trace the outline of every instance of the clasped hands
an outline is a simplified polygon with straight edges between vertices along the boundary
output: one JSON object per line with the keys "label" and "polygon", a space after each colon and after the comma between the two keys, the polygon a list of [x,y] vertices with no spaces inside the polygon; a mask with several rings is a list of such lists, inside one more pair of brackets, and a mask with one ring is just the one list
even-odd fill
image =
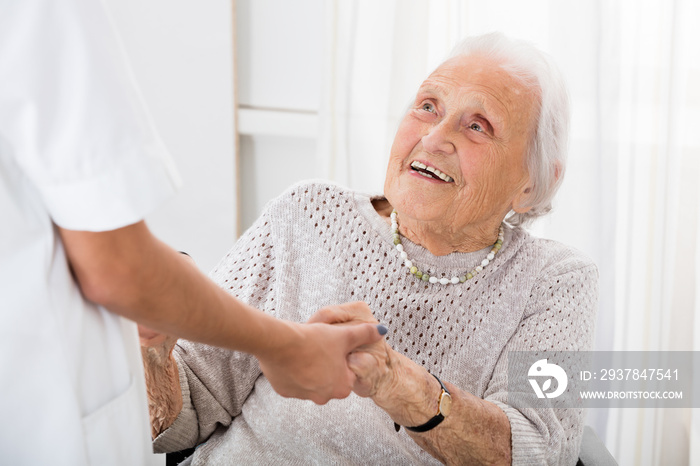
{"label": "clasped hands", "polygon": [[[353,302],[324,308],[315,313],[306,324],[287,322],[293,342],[303,342],[285,345],[283,350],[269,350],[255,354],[266,377],[276,391],[282,396],[309,399],[321,405],[333,398],[343,398],[349,395],[351,390],[361,397],[369,397],[395,421],[401,425],[419,425],[427,421],[434,413],[440,388],[434,378],[423,368],[394,350],[378,335],[368,339],[359,332],[349,333],[350,326],[377,333],[372,329],[378,322],[365,302]],[[171,356],[177,338],[140,326],[139,330],[152,410],[160,411],[157,405],[165,404],[154,395],[156,391],[165,395],[171,407],[160,428],[167,427],[182,405],[177,378],[177,368]],[[375,342],[368,344],[357,344],[360,340]]]}
{"label": "clasped hands", "polygon": [[[394,421],[400,425],[408,426],[421,425],[431,418],[436,413],[438,396],[441,391],[439,384],[427,370],[394,349],[383,339],[373,343],[359,347],[348,355],[347,360],[348,367],[355,375],[353,390],[358,396],[371,398],[379,407],[385,410]],[[323,323],[335,325],[353,325],[365,323],[379,324],[368,305],[362,301],[323,308],[315,313],[307,323]]]}

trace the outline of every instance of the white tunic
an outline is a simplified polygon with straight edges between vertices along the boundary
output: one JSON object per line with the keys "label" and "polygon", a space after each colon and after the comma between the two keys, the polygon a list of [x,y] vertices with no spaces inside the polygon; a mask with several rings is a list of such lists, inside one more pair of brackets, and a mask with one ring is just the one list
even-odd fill
{"label": "white tunic", "polygon": [[163,461],[151,453],[147,408],[136,325],[84,300],[71,274],[54,223],[71,230],[104,231],[134,224],[174,192],[179,181],[164,147],[153,130],[123,59],[121,49],[101,2],[90,0],[0,0],[0,387],[0,464],[120,464],[137,465]]}

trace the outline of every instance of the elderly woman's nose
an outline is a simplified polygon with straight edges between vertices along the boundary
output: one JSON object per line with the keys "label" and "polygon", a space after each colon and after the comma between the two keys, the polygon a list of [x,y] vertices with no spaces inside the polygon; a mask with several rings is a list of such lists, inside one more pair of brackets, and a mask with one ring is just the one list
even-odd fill
{"label": "elderly woman's nose", "polygon": [[452,141],[452,129],[448,120],[443,120],[442,122],[432,127],[428,133],[423,136],[422,141],[423,148],[430,153],[441,154],[448,154],[454,152],[455,148]]}

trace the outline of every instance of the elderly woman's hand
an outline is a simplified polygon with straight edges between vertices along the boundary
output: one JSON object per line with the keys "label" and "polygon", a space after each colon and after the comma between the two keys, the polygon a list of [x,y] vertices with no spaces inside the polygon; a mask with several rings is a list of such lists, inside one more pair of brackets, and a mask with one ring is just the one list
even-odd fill
{"label": "elderly woman's hand", "polygon": [[146,326],[139,324],[138,327],[139,336],[142,352],[149,352],[153,353],[156,352],[163,354],[167,357],[174,347],[178,337],[158,332]]}

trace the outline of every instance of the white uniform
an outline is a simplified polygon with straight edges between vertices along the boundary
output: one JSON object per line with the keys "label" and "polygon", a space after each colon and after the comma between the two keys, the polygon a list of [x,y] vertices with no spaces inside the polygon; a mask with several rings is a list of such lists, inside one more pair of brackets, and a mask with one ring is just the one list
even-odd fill
{"label": "white uniform", "polygon": [[179,181],[164,147],[153,130],[123,59],[123,54],[101,2],[92,0],[0,0],[0,388],[0,464],[130,465],[162,463],[165,459],[152,455],[144,383],[135,325],[84,300],[72,276],[54,223],[71,230],[106,231],[133,224],[173,194]]}

